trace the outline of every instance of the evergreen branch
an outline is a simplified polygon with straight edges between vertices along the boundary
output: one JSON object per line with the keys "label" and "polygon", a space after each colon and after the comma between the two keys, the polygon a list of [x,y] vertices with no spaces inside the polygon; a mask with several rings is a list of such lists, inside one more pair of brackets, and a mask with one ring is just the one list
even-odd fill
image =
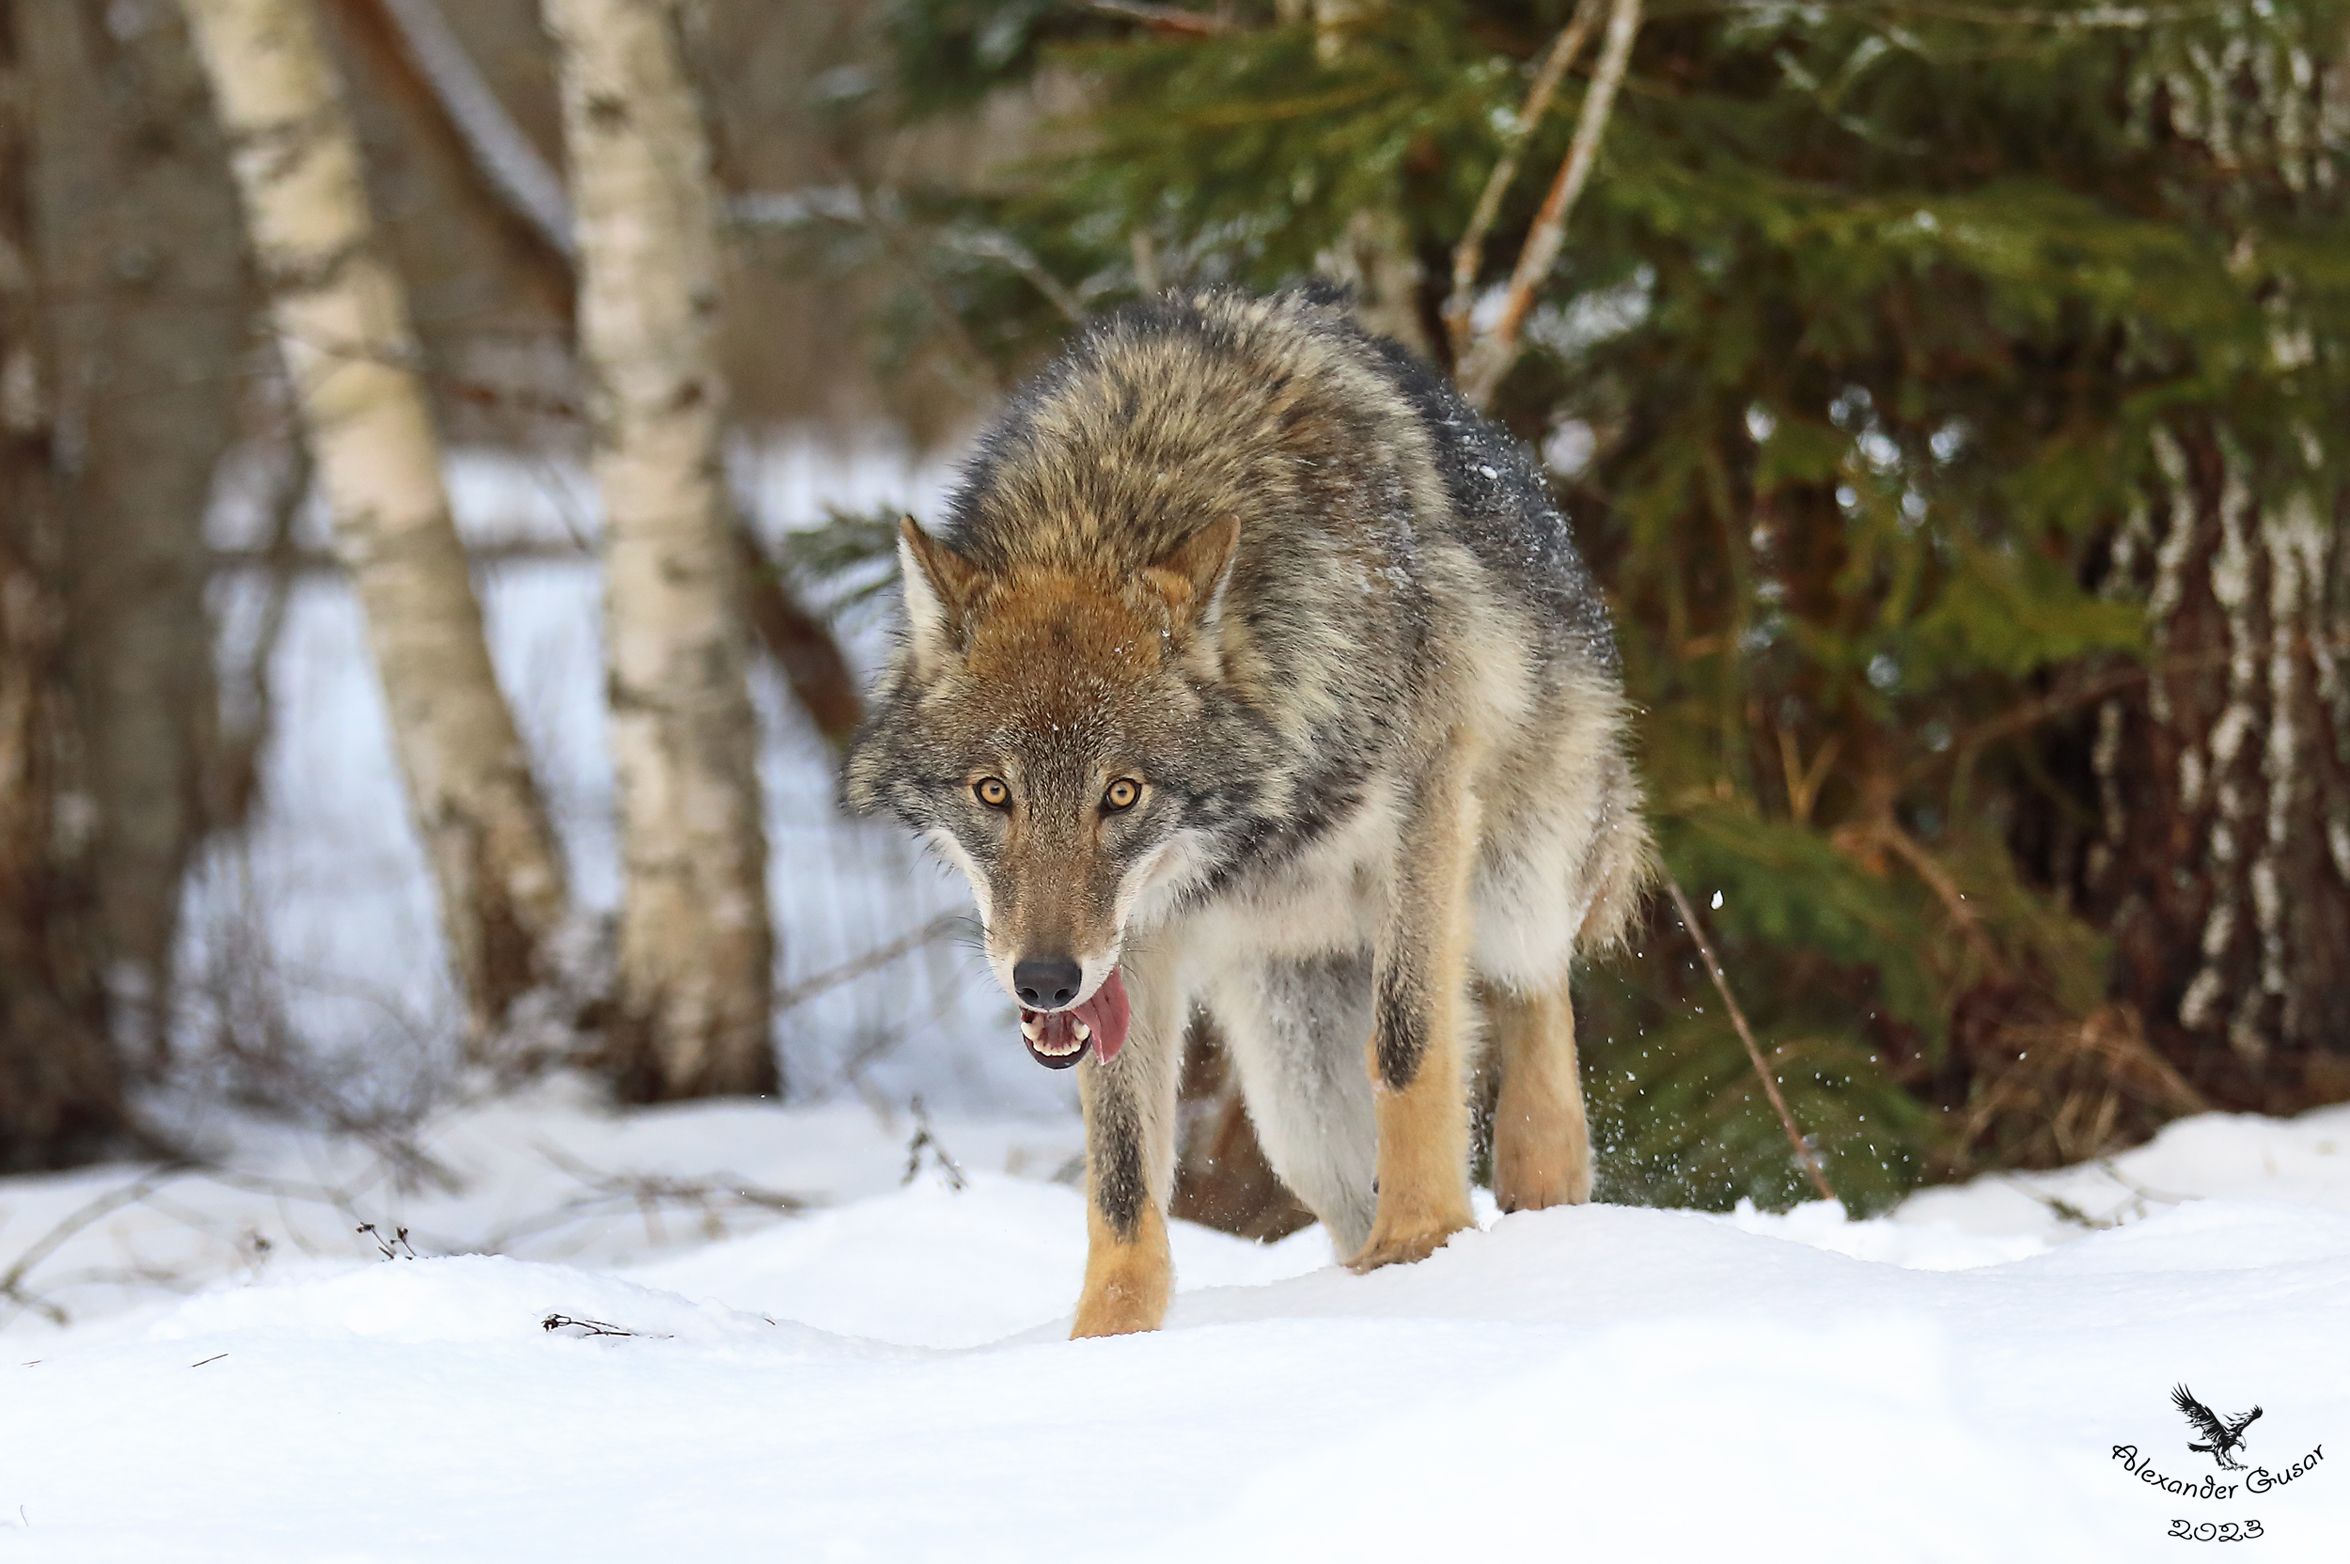
{"label": "evergreen branch", "polygon": [[1034,251],[1009,234],[993,228],[960,232],[950,229],[939,236],[941,243],[977,258],[997,261],[1027,281],[1071,325],[1082,326],[1087,318],[1084,304],[1043,263]]}
{"label": "evergreen branch", "polygon": [[1841,1204],[1814,1151],[1799,1129],[1743,1011],[1734,996],[1715,951],[1703,931],[1690,900],[1674,876],[1660,865],[1658,872],[1721,997],[1751,1063],[1781,1123],[1797,1161],[1822,1199]]}
{"label": "evergreen branch", "polygon": [[1831,833],[1831,844],[1852,857],[1873,849],[1887,852],[1907,865],[1942,905],[1947,915],[1987,971],[1997,974],[2003,967],[1999,952],[1955,879],[1927,848],[1893,819],[1889,805],[1884,814],[1870,822],[1849,825]]}
{"label": "evergreen branch", "polygon": [[1572,143],[1559,168],[1512,275],[1502,312],[1491,333],[1478,343],[1462,367],[1459,379],[1469,401],[1480,410],[1486,408],[1517,356],[1522,329],[1538,286],[1548,277],[1563,245],[1566,220],[1588,179],[1641,22],[1641,0],[1613,0],[1603,46],[1582,105]]}
{"label": "evergreen branch", "polygon": [[1442,312],[1454,362],[1461,362],[1471,346],[1471,295],[1482,264],[1486,241],[1508,190],[1514,182],[1526,144],[1545,115],[1570,65],[1581,51],[1598,16],[1599,0],[1579,0],[1577,8],[1546,54],[1500,154],[1489,175],[1471,219],[1453,253],[1451,291]]}
{"label": "evergreen branch", "polygon": [[[823,222],[878,230],[882,223],[909,224],[904,202],[891,192],[879,192],[871,201],[853,183],[741,194],[727,202],[728,222],[748,232],[787,232]],[[1082,301],[1046,267],[1033,250],[1005,230],[946,226],[933,229],[928,236],[940,247],[1001,264],[1032,284],[1053,308],[1073,324],[1082,324],[1087,315]]]}
{"label": "evergreen branch", "polygon": [[976,339],[954,303],[931,270],[924,257],[924,246],[895,215],[902,207],[892,190],[870,191],[853,178],[844,183],[853,193],[867,228],[883,254],[928,307],[952,350],[944,363],[965,390],[985,400],[1001,395],[1006,388],[1001,368]]}

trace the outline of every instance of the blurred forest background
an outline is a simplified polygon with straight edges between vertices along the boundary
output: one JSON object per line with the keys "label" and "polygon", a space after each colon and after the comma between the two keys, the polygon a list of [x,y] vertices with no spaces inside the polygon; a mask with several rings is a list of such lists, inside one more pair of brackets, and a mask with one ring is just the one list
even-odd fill
{"label": "blurred forest background", "polygon": [[[1874,1208],[1922,1180],[2097,1156],[2207,1107],[2281,1113],[2350,1097],[2350,12],[2345,0],[1845,0],[1181,0],[0,0],[0,1166],[25,1169],[179,1141],[200,1102],[369,1128],[548,1069],[582,1069],[631,1102],[716,1094],[936,1096],[1033,1109],[1043,1085],[969,1060],[1019,1055],[1006,1005],[954,946],[962,897],[880,829],[837,819],[828,774],[886,619],[889,522],[939,494],[957,445],[1009,384],[1088,316],[1166,288],[1332,279],[1539,452],[1617,609],[1656,820],[1799,1122],[1849,1205]],[[1635,951],[1585,980],[1583,1035],[1604,1199],[1785,1205],[1807,1187],[1680,921],[1663,902]],[[1202,1037],[1185,1208],[1245,1232],[1289,1226]],[[536,662],[556,621],[575,626],[559,699]]]}

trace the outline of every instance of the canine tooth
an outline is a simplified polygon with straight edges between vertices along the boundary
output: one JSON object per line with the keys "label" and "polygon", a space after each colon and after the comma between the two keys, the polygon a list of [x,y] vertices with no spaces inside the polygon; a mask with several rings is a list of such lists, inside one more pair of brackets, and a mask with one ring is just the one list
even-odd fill
{"label": "canine tooth", "polygon": [[1074,1025],[1075,1038],[1080,1042],[1088,1041],[1092,1034],[1089,1025],[1081,1020],[1075,1020]]}
{"label": "canine tooth", "polygon": [[1041,1023],[1022,1018],[1020,1025],[1023,1035],[1031,1041],[1039,1041],[1041,1034]]}

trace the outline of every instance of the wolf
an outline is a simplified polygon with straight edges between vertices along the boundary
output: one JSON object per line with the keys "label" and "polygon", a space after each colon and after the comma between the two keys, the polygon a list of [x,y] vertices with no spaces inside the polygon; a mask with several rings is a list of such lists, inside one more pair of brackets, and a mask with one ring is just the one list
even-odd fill
{"label": "wolf", "polygon": [[1593,1178],[1568,987],[1577,956],[1621,941],[1649,878],[1652,850],[1629,748],[1627,704],[1609,614],[1532,459],[1401,346],[1367,334],[1334,296],[1175,295],[1101,318],[1008,401],[969,456],[938,531],[900,524],[904,625],[844,770],[851,807],[895,814],[969,880],[991,969],[1018,1005],[1028,1053],[1047,1067],[1075,1068],[1085,1127],[1089,1247],[1074,1336],[1155,1330],[1172,1292],[1166,1210],[1176,1166],[1177,1086],[1188,1015],[1204,1005],[1221,1030],[1267,1159],[1358,1271],[1423,1258],[1471,1223],[1469,1068],[1488,1046],[1498,1069],[1492,1184],[1505,1212],[1585,1201]]}

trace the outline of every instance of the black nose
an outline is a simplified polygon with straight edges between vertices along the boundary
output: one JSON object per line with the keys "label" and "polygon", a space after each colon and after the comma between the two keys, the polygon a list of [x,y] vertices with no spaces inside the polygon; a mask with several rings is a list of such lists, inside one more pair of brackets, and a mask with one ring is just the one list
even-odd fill
{"label": "black nose", "polygon": [[1075,999],[1083,980],[1082,968],[1077,962],[1065,958],[1024,959],[1014,966],[1013,979],[1018,998],[1032,1010],[1052,1010],[1065,1006]]}

